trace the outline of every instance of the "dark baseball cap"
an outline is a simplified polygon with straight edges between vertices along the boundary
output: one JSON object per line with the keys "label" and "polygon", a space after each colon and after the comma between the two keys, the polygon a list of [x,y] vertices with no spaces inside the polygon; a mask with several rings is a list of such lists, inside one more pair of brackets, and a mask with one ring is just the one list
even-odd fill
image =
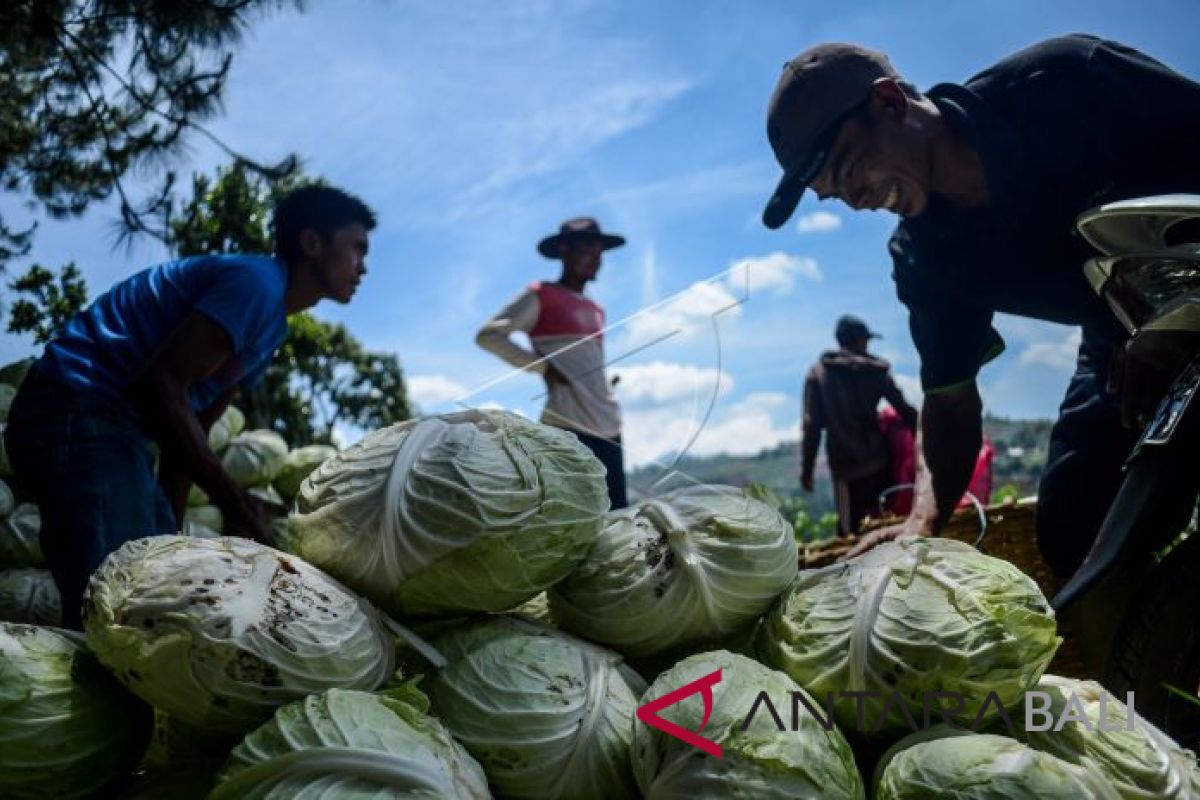
{"label": "dark baseball cap", "polygon": [[884,54],[852,44],[828,43],[808,49],[784,65],[783,73],[771,97],[767,122],[768,138],[777,159],[784,170],[784,174],[763,213],[763,222],[768,228],[776,229],[783,225],[793,213],[807,187],[819,173],[827,157],[843,116],[867,100],[874,81],[885,77],[899,79],[898,75]]}
{"label": "dark baseball cap", "polygon": [[865,338],[881,338],[880,335],[870,330],[866,323],[858,317],[851,315],[843,315],[836,321],[835,336],[839,344],[846,345]]}

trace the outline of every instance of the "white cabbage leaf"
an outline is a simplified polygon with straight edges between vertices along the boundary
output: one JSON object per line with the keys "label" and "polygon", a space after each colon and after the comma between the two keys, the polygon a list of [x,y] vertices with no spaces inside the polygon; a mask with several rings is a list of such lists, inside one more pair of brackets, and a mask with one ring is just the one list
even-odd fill
{"label": "white cabbage leaf", "polygon": [[910,735],[892,747],[880,760],[876,768],[873,795],[874,800],[1027,800],[1120,800],[1120,796],[1100,773],[1093,773],[1004,736],[976,733],[939,726]]}
{"label": "white cabbage leaf", "polygon": [[279,434],[271,430],[254,430],[235,435],[220,455],[223,467],[233,481],[243,488],[266,486],[278,475],[288,451],[287,443]]}
{"label": "white cabbage leaf", "polygon": [[[704,695],[698,691],[657,712],[659,717],[704,737],[722,748],[720,759],[639,720],[634,727],[633,763],[638,785],[649,800],[692,800],[696,798],[795,798],[802,800],[864,800],[865,792],[849,743],[835,725],[828,731],[813,716],[801,711],[792,730],[792,695],[804,691],[785,674],[746,657],[721,650],[691,655],[660,675],[639,701],[642,706],[720,670],[720,679],[710,687],[712,706],[706,710]],[[782,731],[766,706],[755,704],[764,691],[787,729]]]}
{"label": "white cabbage leaf", "polygon": [[448,663],[431,685],[435,711],[456,738],[480,761],[496,794],[506,797],[539,800],[637,797],[629,756],[635,707],[645,684],[615,653],[529,621],[510,617],[499,617],[449,632],[434,643]]}
{"label": "white cabbage leaf", "polygon": [[406,800],[453,798],[457,800],[486,800],[491,797],[483,770],[436,719],[425,715],[429,703],[416,689],[406,686],[394,691],[378,693],[335,689],[309,696],[279,709],[271,720],[253,732],[233,750],[209,800],[326,800],[373,797]]}
{"label": "white cabbage leaf", "polygon": [[61,597],[51,573],[46,569],[27,569],[0,570],[0,621],[41,625],[60,626],[62,620]]}
{"label": "white cabbage leaf", "polygon": [[[831,692],[838,721],[845,730],[861,728],[866,735],[916,729],[922,725],[928,700],[935,717],[944,709],[947,718],[964,727],[996,717],[1001,709],[1018,705],[1044,672],[1060,641],[1053,612],[1035,583],[1011,563],[982,554],[968,545],[940,537],[886,543],[848,562],[803,572],[766,617],[758,635],[758,650],[764,662],[785,671],[825,705]],[[844,697],[843,692],[876,692],[863,702],[862,724],[857,721],[857,703]],[[954,701],[936,697],[935,692],[956,693],[963,703],[957,714]]]}
{"label": "white cabbage leaf", "polygon": [[81,634],[49,627],[0,622],[0,797],[16,800],[51,798],[55,800],[90,797],[133,768],[149,740],[152,721],[151,709],[122,688],[87,651]]}
{"label": "white cabbage leaf", "polygon": [[203,539],[162,535],[129,541],[109,556],[90,580],[84,604],[85,627],[92,650],[132,691],[180,721],[216,735],[240,735],[269,718],[277,706],[328,688],[376,689],[393,671],[395,646],[376,611],[326,575],[297,558],[240,538]]}
{"label": "white cabbage leaf", "polygon": [[39,567],[45,563],[39,540],[41,521],[38,507],[32,503],[22,503],[16,507],[10,515],[0,521],[0,568]]}
{"label": "white cabbage leaf", "polygon": [[762,616],[797,574],[797,547],[793,529],[774,508],[730,486],[696,486],[677,490],[607,515],[601,534],[582,565],[549,592],[551,615],[562,628],[636,658],[651,655],[685,643],[716,640],[729,635]]}
{"label": "white cabbage leaf", "polygon": [[509,412],[468,411],[411,421],[376,431],[327,460],[304,481],[281,546],[332,574],[389,611],[407,615],[453,614],[462,611],[502,611],[517,605],[565,577],[583,559],[596,536],[609,503],[602,464],[571,433],[531,422]]}

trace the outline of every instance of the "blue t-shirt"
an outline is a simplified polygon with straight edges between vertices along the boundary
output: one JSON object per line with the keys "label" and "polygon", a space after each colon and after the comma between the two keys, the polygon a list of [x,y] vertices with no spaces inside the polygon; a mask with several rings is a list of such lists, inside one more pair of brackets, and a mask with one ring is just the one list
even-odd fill
{"label": "blue t-shirt", "polygon": [[234,385],[247,390],[260,380],[288,329],[284,304],[288,272],[283,262],[267,256],[238,254],[191,257],[151,267],[113,286],[70,322],[63,333],[47,346],[41,365],[48,375],[78,392],[84,398],[132,410],[126,391],[161,345],[190,312],[197,309],[221,326],[230,336],[234,355],[215,374],[190,388],[192,408],[201,412]]}

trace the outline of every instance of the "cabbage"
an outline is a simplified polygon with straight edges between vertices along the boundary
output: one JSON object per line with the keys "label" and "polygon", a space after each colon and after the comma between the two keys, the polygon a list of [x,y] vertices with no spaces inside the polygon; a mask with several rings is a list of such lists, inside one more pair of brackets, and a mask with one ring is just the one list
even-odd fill
{"label": "cabbage", "polygon": [[328,688],[376,689],[391,674],[395,649],[377,614],[344,588],[304,562],[246,539],[196,539],[179,536],[155,536],[129,541],[109,556],[90,580],[84,604],[84,622],[89,644],[103,663],[136,694],[181,721],[216,735],[240,735],[267,719],[279,705]]}
{"label": "cabbage", "polygon": [[151,710],[125,691],[100,666],[83,645],[82,636],[68,630],[0,622],[0,797],[16,800],[23,798],[53,798],[57,800],[88,797],[133,767],[145,747],[151,727]]}
{"label": "cabbage", "polygon": [[17,393],[17,388],[6,383],[0,383],[0,421],[7,421],[11,407]]}
{"label": "cabbage", "polygon": [[505,610],[522,602],[565,577],[583,559],[596,536],[609,503],[602,464],[571,433],[532,422],[508,412],[474,410],[411,421],[379,430],[324,462],[304,482],[282,546],[322,568],[387,609],[406,615]]}
{"label": "cabbage", "polygon": [[250,734],[232,753],[209,800],[272,798],[280,800],[321,800],[336,798],[412,798],[478,800],[491,797],[482,769],[436,720],[425,715],[427,700],[413,689],[381,694],[333,689],[318,695],[312,695],[279,709],[271,720]]}
{"label": "cabbage", "polygon": [[211,450],[215,453],[219,453],[227,447],[233,438],[241,433],[245,427],[245,418],[243,414],[237,407],[230,405],[224,411],[220,417],[211,426],[208,433],[208,442]]}
{"label": "cabbage", "polygon": [[282,507],[287,505],[278,492],[270,485],[248,488],[249,494],[267,503]]}
{"label": "cabbage", "polygon": [[864,799],[864,787],[848,743],[837,727],[826,731],[811,714],[796,714],[795,729],[780,730],[765,705],[755,706],[758,695],[764,691],[787,725],[791,720],[792,693],[804,692],[790,678],[751,659],[724,651],[714,651],[690,656],[659,676],[640,700],[642,706],[720,669],[720,680],[711,686],[711,717],[707,718],[703,693],[696,692],[657,712],[658,716],[722,746],[720,759],[639,720],[634,727],[633,766],[639,787],[649,800],[706,798],[710,797]]}
{"label": "cabbage", "polygon": [[[863,702],[863,733],[916,729],[922,725],[927,704],[936,720],[942,711],[962,728],[994,717],[1001,709],[1021,704],[1024,692],[1036,683],[1059,645],[1053,611],[1034,582],[1009,562],[986,556],[968,545],[939,537],[886,543],[848,562],[801,573],[795,584],[765,618],[757,642],[764,662],[784,670],[825,705],[830,692],[834,695],[834,711],[843,729],[857,729],[857,703],[841,695],[850,691],[879,693]],[[936,697],[936,692],[957,692],[964,708],[954,714],[954,701]]]}
{"label": "cabbage", "polygon": [[[1131,711],[1095,681],[1082,681],[1045,674],[1035,689],[1049,696],[1050,731],[1025,730],[1023,724],[1018,724],[1017,735],[1026,744],[1106,777],[1124,800],[1192,800],[1200,796],[1200,773],[1195,754],[1185,750],[1135,712],[1132,731],[1126,729]],[[1072,717],[1080,712],[1088,719],[1091,728]],[[1040,723],[1048,721],[1042,714],[1035,714],[1033,720]],[[1059,730],[1055,732],[1056,723],[1069,717]],[[1015,722],[1025,723],[1024,715],[1017,715]],[[1035,707],[1042,708],[1046,703],[1039,698]]]}
{"label": "cabbage", "polygon": [[914,734],[902,740],[883,757],[876,769],[874,800],[1014,800],[1060,800],[1065,797],[1086,800],[1119,800],[1120,796],[1102,777],[1003,736],[935,728]]}
{"label": "cabbage", "polygon": [[13,511],[15,507],[15,499],[12,490],[4,481],[0,480],[0,518],[9,516]]}
{"label": "cabbage", "polygon": [[50,572],[42,569],[17,569],[0,571],[0,621],[59,626],[62,620],[60,593]]}
{"label": "cabbage", "polygon": [[279,472],[288,451],[287,444],[279,434],[270,430],[254,430],[234,436],[221,455],[223,467],[236,484],[244,488],[269,485]]}
{"label": "cabbage", "polygon": [[554,620],[566,630],[635,657],[650,655],[684,643],[716,639],[734,632],[762,615],[797,575],[797,546],[793,529],[773,508],[731,487],[699,486],[676,490],[633,507],[609,513],[600,536],[581,566],[548,593]]}
{"label": "cabbage", "polygon": [[38,507],[32,503],[22,503],[6,518],[0,521],[0,568],[37,567],[44,565],[45,561],[41,550],[39,538],[41,522]]}
{"label": "cabbage", "polygon": [[310,445],[290,451],[285,458],[283,466],[274,482],[274,486],[283,498],[290,501],[296,497],[305,478],[322,463],[337,453],[337,449],[328,445]]}
{"label": "cabbage", "polygon": [[545,627],[517,618],[500,617],[447,633],[435,642],[448,664],[431,685],[435,710],[454,736],[481,762],[493,788],[500,796],[541,800],[637,797],[628,757],[635,706],[645,683],[622,663],[619,655]]}
{"label": "cabbage", "polygon": [[185,530],[190,526],[200,526],[208,530],[219,532],[224,531],[223,515],[219,507],[212,505],[203,505],[188,508],[185,512],[183,523]]}

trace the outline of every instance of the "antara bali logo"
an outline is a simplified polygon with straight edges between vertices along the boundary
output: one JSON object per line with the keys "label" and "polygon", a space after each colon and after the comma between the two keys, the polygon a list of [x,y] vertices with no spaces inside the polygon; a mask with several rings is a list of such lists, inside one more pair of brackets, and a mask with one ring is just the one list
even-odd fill
{"label": "antara bali logo", "polygon": [[[700,735],[711,716],[714,704],[712,687],[721,681],[722,670],[718,669],[706,675],[639,707],[636,712],[637,718],[646,724],[718,758],[722,758],[722,746]],[[677,724],[658,716],[659,712],[697,693],[701,693],[704,704],[704,714],[698,731],[693,732]]]}

